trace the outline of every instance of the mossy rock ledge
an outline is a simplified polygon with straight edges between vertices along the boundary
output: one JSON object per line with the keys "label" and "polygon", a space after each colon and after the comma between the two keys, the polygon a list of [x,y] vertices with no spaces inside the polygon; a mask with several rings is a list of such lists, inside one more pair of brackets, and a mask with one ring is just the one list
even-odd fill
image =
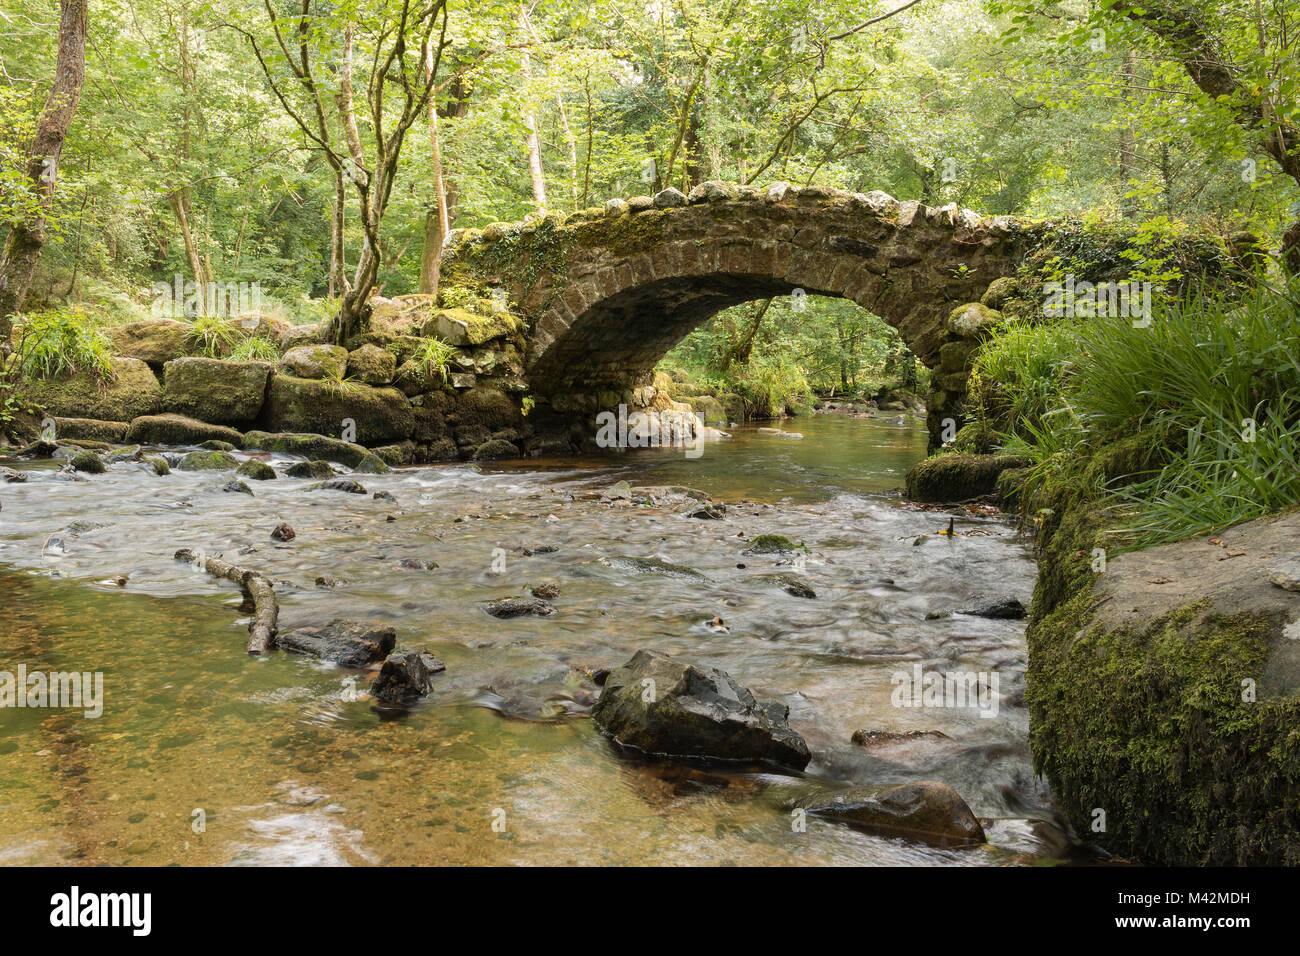
{"label": "mossy rock ledge", "polygon": [[1106,540],[1100,520],[1084,506],[1063,511],[1044,548],[1028,634],[1029,656],[1026,696],[1035,769],[1045,774],[1078,836],[1120,856],[1165,865],[1300,865],[1300,594],[1269,582],[1274,570],[1300,551],[1300,513],[1251,521],[1219,533],[1216,542],[1205,536],[1099,559]]}
{"label": "mossy rock ledge", "polygon": [[1032,464],[1028,459],[1016,456],[961,453],[941,453],[917,463],[908,471],[905,479],[907,496],[912,500],[932,503],[961,501],[993,494],[1000,476],[1008,469],[1023,468]]}

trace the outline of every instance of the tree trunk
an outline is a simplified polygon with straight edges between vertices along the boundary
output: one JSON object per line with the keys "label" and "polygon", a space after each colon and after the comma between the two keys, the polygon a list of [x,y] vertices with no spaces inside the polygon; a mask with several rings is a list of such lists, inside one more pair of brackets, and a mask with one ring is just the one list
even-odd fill
{"label": "tree trunk", "polygon": [[60,26],[55,79],[34,135],[31,157],[27,169],[28,187],[35,202],[33,212],[13,223],[0,258],[0,360],[9,353],[12,316],[21,309],[46,237],[46,217],[52,202],[57,175],[57,165],[80,95],[85,73],[85,47],[88,22],[88,0],[60,0]]}
{"label": "tree trunk", "polygon": [[[1118,180],[1121,192],[1120,207],[1122,214],[1127,218],[1133,218],[1137,212],[1135,198],[1127,194],[1131,191],[1130,181],[1134,174],[1136,162],[1136,144],[1134,132],[1131,126],[1126,123],[1120,131]],[[1126,50],[1123,55],[1122,64],[1122,79],[1127,89],[1125,95],[1126,99],[1131,96],[1130,90],[1136,85],[1136,71],[1135,58],[1131,50]]]}

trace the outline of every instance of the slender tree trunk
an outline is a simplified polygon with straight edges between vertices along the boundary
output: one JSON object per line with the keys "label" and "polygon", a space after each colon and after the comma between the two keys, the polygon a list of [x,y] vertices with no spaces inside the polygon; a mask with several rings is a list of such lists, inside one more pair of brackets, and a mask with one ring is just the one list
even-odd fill
{"label": "slender tree trunk", "polygon": [[16,221],[11,228],[0,258],[0,360],[9,353],[12,318],[22,307],[46,238],[47,215],[52,203],[61,151],[80,96],[85,74],[85,47],[88,24],[88,0],[60,0],[60,18],[58,50],[54,82],[35,131],[27,173],[28,186],[33,202],[32,212]]}
{"label": "slender tree trunk", "polygon": [[[1120,207],[1123,215],[1128,218],[1133,218],[1137,211],[1134,197],[1127,195],[1130,191],[1130,181],[1134,174],[1136,162],[1136,140],[1132,127],[1126,123],[1120,131],[1118,179],[1121,192]],[[1131,90],[1136,84],[1136,68],[1135,59],[1131,50],[1125,50],[1122,61],[1122,78],[1126,88],[1125,97],[1129,99]]]}
{"label": "slender tree trunk", "polygon": [[[534,113],[530,110],[525,113],[524,120],[527,131],[526,142],[530,177],[534,201],[539,210],[545,209],[547,203],[545,182]],[[529,82],[531,75],[529,56],[525,53],[523,57],[523,71],[525,85]]]}

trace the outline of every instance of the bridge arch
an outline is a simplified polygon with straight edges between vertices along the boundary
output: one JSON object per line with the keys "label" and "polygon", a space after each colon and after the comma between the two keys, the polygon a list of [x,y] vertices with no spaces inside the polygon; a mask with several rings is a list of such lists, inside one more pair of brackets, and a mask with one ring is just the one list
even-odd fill
{"label": "bridge arch", "polygon": [[[847,298],[891,323],[921,363],[938,368],[946,335],[945,321],[956,305],[977,301],[993,280],[1015,273],[1025,229],[1009,217],[987,218],[952,205],[936,209],[876,192],[866,194],[774,184],[766,189],[705,182],[688,196],[670,188],[653,197],[616,200],[568,217],[554,215],[524,224],[491,226],[482,232],[459,236],[443,258],[443,282],[494,288],[527,325],[526,379],[531,392],[558,409],[593,409],[594,395],[634,392],[648,385],[655,364],[682,338],[722,309],[754,299],[796,293]],[[940,382],[959,403],[965,389],[965,369]]]}

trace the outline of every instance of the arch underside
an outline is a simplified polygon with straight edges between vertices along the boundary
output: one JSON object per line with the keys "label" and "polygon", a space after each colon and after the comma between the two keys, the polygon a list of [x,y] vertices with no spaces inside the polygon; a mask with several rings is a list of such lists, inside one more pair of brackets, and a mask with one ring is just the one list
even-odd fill
{"label": "arch underside", "polygon": [[[680,341],[719,312],[750,301],[792,294],[799,285],[770,277],[721,273],[712,275],[659,279],[612,295],[583,312],[532,366],[530,378],[536,388],[544,382],[550,392],[592,388],[618,387],[644,380],[659,361]],[[810,296],[824,293],[804,288]]]}

